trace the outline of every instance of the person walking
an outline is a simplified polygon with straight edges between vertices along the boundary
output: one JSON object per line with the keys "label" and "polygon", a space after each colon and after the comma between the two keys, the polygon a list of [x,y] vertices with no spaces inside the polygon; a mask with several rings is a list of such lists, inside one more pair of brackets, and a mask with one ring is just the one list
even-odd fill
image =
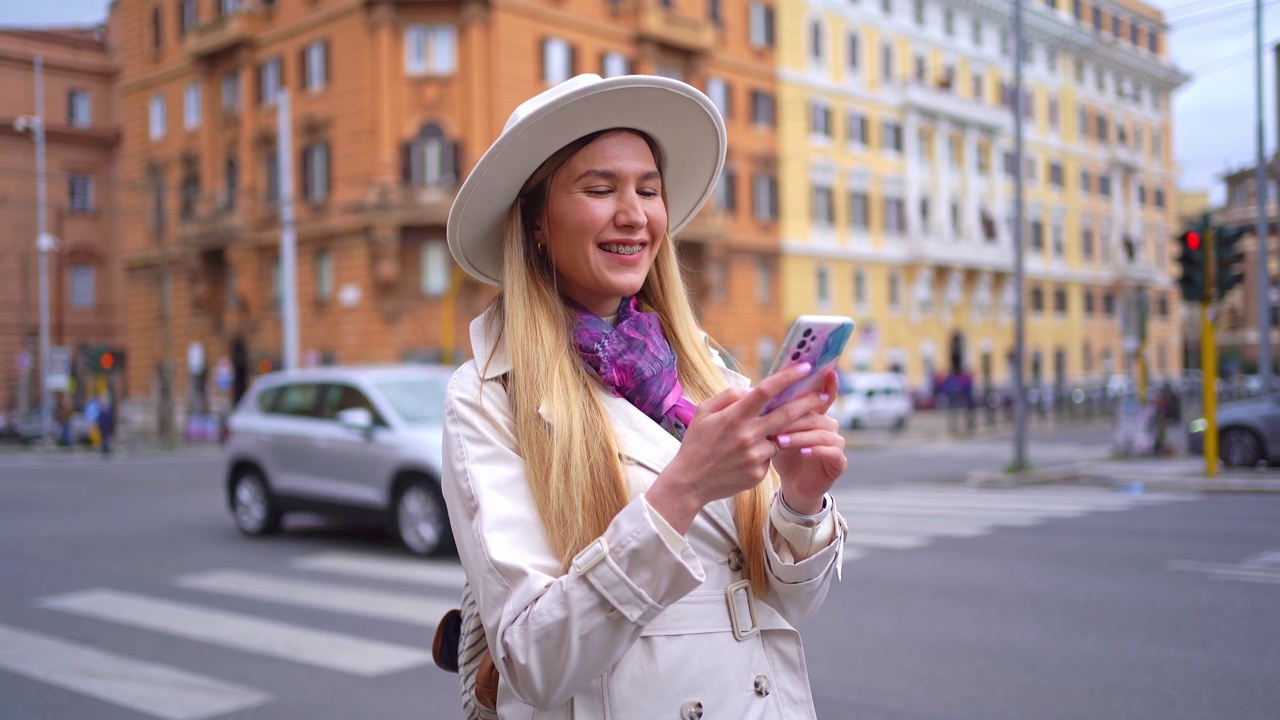
{"label": "person walking", "polygon": [[116,417],[116,410],[113,397],[109,388],[101,390],[98,400],[98,423],[101,439],[101,448],[104,455],[110,455],[112,451],[112,439],[115,431]]}
{"label": "person walking", "polygon": [[452,256],[471,277],[499,287],[497,299],[469,328],[474,358],[455,371],[446,396],[442,484],[458,552],[492,658],[485,671],[495,691],[484,703],[504,720],[699,718],[814,718],[815,713],[800,636],[794,626],[815,612],[840,572],[846,527],[828,491],[846,469],[843,438],[826,412],[839,386],[834,372],[827,373],[822,388],[761,414],[768,401],[809,370],[795,365],[756,384],[728,369],[695,319],[682,279],[673,240],[715,189],[727,149],[723,119],[705,94],[684,83],[663,77],[579,75],[522,103],[462,185],[449,214],[447,236]]}

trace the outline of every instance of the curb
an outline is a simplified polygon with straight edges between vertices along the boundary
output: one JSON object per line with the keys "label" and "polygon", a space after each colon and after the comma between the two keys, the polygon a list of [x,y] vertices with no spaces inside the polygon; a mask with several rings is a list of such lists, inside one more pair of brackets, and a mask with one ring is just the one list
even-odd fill
{"label": "curb", "polygon": [[1171,491],[1254,493],[1280,493],[1280,477],[1258,477],[1263,473],[1247,470],[1228,470],[1220,472],[1216,478],[1208,478],[1200,474],[1161,474],[1141,471],[1135,468],[1134,472],[1124,473],[1106,470],[1082,463],[1011,473],[984,470],[970,472],[963,483],[969,487],[984,488],[1008,488],[1024,486],[1057,484],[1066,485],[1105,486],[1137,492],[1146,490]]}

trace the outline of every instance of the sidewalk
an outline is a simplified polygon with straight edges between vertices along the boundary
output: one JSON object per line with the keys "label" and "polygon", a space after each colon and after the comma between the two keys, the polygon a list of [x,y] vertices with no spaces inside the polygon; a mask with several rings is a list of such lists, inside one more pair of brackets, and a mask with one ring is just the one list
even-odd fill
{"label": "sidewalk", "polygon": [[[966,416],[962,414],[952,417],[944,410],[914,411],[903,430],[875,429],[845,430],[846,448],[881,447],[889,444],[998,439],[1013,438],[1014,424],[999,415],[994,423],[988,423],[986,414],[981,410],[975,413],[973,428],[969,428]],[[1033,413],[1028,415],[1027,425],[1028,431],[1050,430],[1056,428],[1099,428],[1110,429],[1114,424],[1114,418],[1105,415],[1058,417],[1051,413],[1042,417]]]}
{"label": "sidewalk", "polygon": [[[122,458],[177,454],[221,455],[223,449],[220,444],[207,442],[193,443],[178,441],[173,447],[164,447],[155,438],[130,438],[113,442],[110,457]],[[45,445],[38,442],[23,444],[12,442],[0,442],[0,457],[27,456],[38,456],[44,458],[76,458],[99,457],[103,455],[100,448],[92,448],[86,445],[67,447],[56,445]]]}
{"label": "sidewalk", "polygon": [[1219,467],[1217,475],[1211,478],[1206,476],[1204,459],[1195,455],[1169,458],[1134,458],[1075,463],[1014,473],[998,471],[978,471],[969,473],[966,484],[977,487],[1009,487],[1037,484],[1068,484],[1112,486],[1135,492],[1158,491],[1231,492],[1280,492],[1280,468],[1247,469]]}

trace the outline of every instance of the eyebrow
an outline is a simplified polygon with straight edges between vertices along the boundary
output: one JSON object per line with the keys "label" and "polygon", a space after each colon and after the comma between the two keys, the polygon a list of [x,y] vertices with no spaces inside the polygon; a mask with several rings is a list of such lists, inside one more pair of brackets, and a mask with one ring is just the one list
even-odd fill
{"label": "eyebrow", "polygon": [[[577,182],[590,177],[595,177],[607,180],[615,180],[619,177],[618,173],[611,170],[603,169],[588,169],[579,175],[574,181]],[[656,179],[661,180],[661,173],[655,169],[644,173],[640,176],[640,180],[647,181]]]}

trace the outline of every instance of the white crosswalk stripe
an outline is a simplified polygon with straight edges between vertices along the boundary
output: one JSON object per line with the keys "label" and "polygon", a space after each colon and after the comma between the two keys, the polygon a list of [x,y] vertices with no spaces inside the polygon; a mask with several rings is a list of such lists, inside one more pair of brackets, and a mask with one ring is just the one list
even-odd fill
{"label": "white crosswalk stripe", "polygon": [[203,720],[258,706],[271,700],[267,693],[157,664],[131,658],[60,639],[0,625],[0,668],[27,677],[166,720]]}
{"label": "white crosswalk stripe", "polygon": [[[1198,496],[1183,494],[1125,494],[1098,488],[1045,486],[1008,489],[984,489],[937,487],[866,489],[838,489],[832,493],[849,526],[846,550],[909,549],[924,547],[941,538],[974,538],[991,533],[1002,527],[1029,527],[1049,520],[1071,518],[1099,512],[1118,512],[1145,505],[1190,500]],[[843,562],[848,563],[867,556],[867,552],[847,553]]]}

